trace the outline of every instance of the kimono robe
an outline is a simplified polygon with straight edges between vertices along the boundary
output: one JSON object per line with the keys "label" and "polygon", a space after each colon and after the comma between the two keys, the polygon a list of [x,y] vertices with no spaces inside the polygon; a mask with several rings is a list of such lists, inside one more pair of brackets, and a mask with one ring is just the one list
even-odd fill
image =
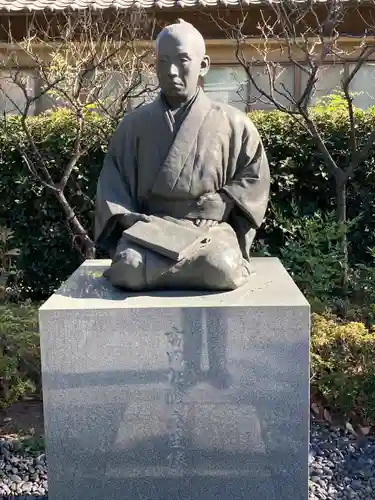
{"label": "kimono robe", "polygon": [[[180,117],[180,123],[175,124],[162,97],[127,114],[123,119],[111,140],[97,186],[95,225],[95,239],[99,247],[109,250],[113,260],[111,267],[105,274],[115,286],[135,290],[164,288],[203,289],[234,289],[243,284],[249,276],[250,247],[257,229],[262,223],[268,203],[270,180],[269,166],[261,140],[255,126],[245,114],[230,106],[212,101],[199,89],[197,95]],[[194,225],[194,219],[214,220],[219,223],[209,230],[211,242],[193,257],[177,263],[123,239],[117,216],[132,212],[142,213],[168,218],[181,225]],[[205,201],[204,195],[224,191],[234,202],[228,218],[224,221],[225,203],[217,196]]]}

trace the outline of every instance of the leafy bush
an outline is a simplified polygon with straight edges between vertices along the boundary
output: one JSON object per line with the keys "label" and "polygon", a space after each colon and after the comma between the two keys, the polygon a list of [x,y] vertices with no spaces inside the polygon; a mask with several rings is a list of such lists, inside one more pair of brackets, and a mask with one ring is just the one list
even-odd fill
{"label": "leafy bush", "polygon": [[5,407],[26,395],[40,391],[41,378],[40,371],[40,355],[37,312],[36,305],[6,305],[4,304],[0,306],[0,408]]}
{"label": "leafy bush", "polygon": [[[375,335],[361,322],[343,322],[332,316],[325,316],[314,313],[312,319],[311,351],[312,393],[322,397],[327,407],[334,412],[350,418],[353,413],[362,420],[369,423],[375,424],[375,366],[373,362],[375,354]],[[0,407],[5,407],[26,395],[40,392],[41,381],[39,339],[37,324],[37,305],[8,305],[0,305]]]}
{"label": "leafy bush", "polygon": [[375,349],[375,335],[367,329],[365,325],[360,322],[340,323],[331,318],[313,314],[311,345],[311,351],[312,389],[324,397],[326,404],[333,410],[344,416],[349,417],[354,414],[369,423],[375,423],[375,367],[374,363]]}
{"label": "leafy bush", "polygon": [[[340,228],[336,221],[334,213],[323,214],[319,211],[312,215],[298,216],[298,209],[294,207],[295,216],[288,218],[279,213],[275,212],[275,221],[283,230],[284,243],[279,250],[279,257],[297,285],[309,301],[313,311],[320,313],[331,312],[348,320],[357,320],[364,321],[367,327],[375,324],[375,267],[373,263],[375,256],[375,250],[368,249],[368,254],[372,261],[367,264],[360,263],[351,265],[349,269],[349,279],[347,295],[343,296],[340,285]],[[269,248],[264,243],[258,246],[257,254],[264,256],[272,255]],[[357,222],[350,220],[347,227],[352,228]]]}
{"label": "leafy bush", "polygon": [[[7,202],[0,205],[0,225],[12,229],[14,233],[12,243],[22,251],[16,263],[22,272],[23,295],[36,299],[48,297],[76,268],[81,262],[81,256],[73,247],[72,237],[67,227],[61,208],[52,194],[45,189],[32,175],[24,164],[15,144],[15,137],[22,138],[23,134],[19,117],[9,116],[6,121],[0,119],[0,199]],[[110,135],[112,131],[109,121],[104,118],[100,118],[94,113],[90,113],[85,120],[82,148],[87,149],[87,154],[83,156],[75,169],[67,187],[67,196],[87,229],[92,227],[93,206],[92,202],[96,188],[96,183],[102,163],[106,147],[102,138]],[[61,171],[72,152],[75,135],[75,122],[73,114],[64,108],[59,110],[28,118],[31,132],[49,166],[52,176]],[[28,147],[25,139],[24,148]]]}
{"label": "leafy bush", "polygon": [[280,250],[280,258],[297,285],[310,301],[317,299],[324,304],[329,304],[339,288],[340,268],[340,254],[339,241],[340,231],[334,213],[323,214],[319,211],[312,215],[299,217],[297,212],[293,218],[288,219],[281,214],[277,214],[275,219],[284,232],[284,243]]}
{"label": "leafy bush", "polygon": [[[54,198],[32,175],[24,164],[15,146],[14,137],[23,137],[19,117],[7,117],[7,127],[0,119],[0,199],[8,200],[0,208],[0,224],[14,231],[14,245],[22,251],[17,264],[22,273],[24,295],[38,299],[47,297],[81,263],[81,257],[73,246],[61,209]],[[291,254],[292,248],[283,251],[286,242],[286,235],[295,232],[306,231],[307,217],[320,212],[327,215],[335,209],[335,192],[334,185],[311,138],[300,125],[289,116],[276,111],[266,113],[252,112],[251,117],[260,131],[269,158],[272,178],[271,200],[265,223],[258,234],[258,250],[266,249],[272,255],[286,258],[285,252]],[[95,194],[97,180],[106,150],[108,140],[113,131],[113,126],[105,119],[91,112],[85,121],[84,144],[87,151],[78,164],[68,185],[67,195],[87,229],[92,227],[93,216],[92,200]],[[375,182],[375,149],[368,159],[355,173],[348,187],[348,218],[357,221],[351,227],[349,234],[351,264],[372,264],[372,258],[367,249],[375,247],[375,207],[373,186]],[[53,173],[60,171],[66,162],[72,149],[75,126],[74,118],[68,110],[62,109],[29,118],[30,129]],[[342,165],[348,159],[348,120],[346,111],[330,103],[315,110],[316,122],[329,147],[331,153]],[[371,109],[367,111],[356,110],[358,138],[360,143],[375,126],[375,110]],[[305,229],[299,228],[302,218]]]}
{"label": "leafy bush", "polygon": [[[331,213],[336,210],[336,198],[334,181],[328,174],[321,155],[317,150],[312,138],[294,118],[276,111],[266,113],[257,111],[252,113],[251,117],[258,128],[264,143],[271,167],[271,201],[265,223],[259,233],[259,238],[264,241],[272,255],[280,256],[279,251],[284,243],[285,228],[276,215],[282,213],[285,222],[296,219],[296,206],[299,217],[312,215],[319,211],[324,214]],[[350,248],[349,259],[352,264],[373,262],[367,250],[375,246],[375,210],[373,186],[375,181],[375,150],[371,150],[369,157],[355,172],[348,185],[347,198],[347,218],[356,222],[350,227],[349,238]],[[348,113],[340,104],[341,100],[333,97],[314,109],[313,114],[318,128],[334,160],[344,167],[351,156],[348,147],[350,143]],[[357,109],[355,113],[359,146],[364,142],[375,126],[375,107],[365,111]]]}
{"label": "leafy bush", "polygon": [[15,258],[19,255],[19,250],[15,248],[12,248],[11,241],[14,234],[10,229],[0,226],[0,300],[11,297],[9,296],[17,297],[17,287],[19,278],[21,273],[17,269],[14,263]]}

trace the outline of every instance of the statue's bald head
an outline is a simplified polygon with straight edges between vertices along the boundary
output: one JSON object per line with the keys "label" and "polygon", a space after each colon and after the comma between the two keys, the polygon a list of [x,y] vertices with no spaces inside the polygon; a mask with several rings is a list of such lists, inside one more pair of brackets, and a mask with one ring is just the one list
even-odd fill
{"label": "statue's bald head", "polygon": [[156,40],[156,64],[157,74],[161,89],[170,102],[182,103],[189,99],[195,94],[200,76],[204,77],[208,70],[210,62],[208,57],[205,53],[205,45],[204,40],[200,32],[192,25],[181,20],[178,22],[166,27],[161,31]]}
{"label": "statue's bald head", "polygon": [[196,51],[196,56],[200,58],[204,58],[206,50],[204,39],[201,33],[191,24],[186,22],[179,18],[176,23],[166,26],[159,34],[156,40],[156,53],[158,54],[160,48],[164,41],[168,43],[167,38],[171,39],[170,42],[173,40],[177,43],[185,42],[187,44]]}

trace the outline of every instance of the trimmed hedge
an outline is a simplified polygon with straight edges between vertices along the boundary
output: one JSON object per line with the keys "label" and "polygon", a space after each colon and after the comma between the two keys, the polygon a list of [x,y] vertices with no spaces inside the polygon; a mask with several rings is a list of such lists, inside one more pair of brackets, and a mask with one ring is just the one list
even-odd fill
{"label": "trimmed hedge", "polygon": [[[331,412],[350,419],[354,417],[367,424],[375,425],[375,366],[373,361],[375,354],[375,336],[362,322],[339,322],[335,317],[313,314],[312,319],[311,350],[311,393],[317,396]],[[0,408],[5,407],[25,396],[35,395],[41,398],[40,356],[37,311],[38,305],[8,305],[0,305]]]}
{"label": "trimmed hedge", "polygon": [[345,417],[349,418],[354,416],[367,424],[375,425],[375,366],[373,361],[375,354],[375,336],[373,331],[369,331],[363,323],[359,322],[338,323],[336,319],[313,314],[312,319],[311,354],[312,392],[323,398],[326,405],[333,411]]}
{"label": "trimmed hedge", "polygon": [[[81,262],[81,257],[75,249],[61,209],[54,196],[35,179],[23,162],[15,143],[24,137],[19,117],[7,117],[7,124],[0,121],[0,199],[6,201],[0,205],[0,224],[13,229],[12,247],[21,248],[21,253],[16,265],[23,273],[24,295],[36,299],[48,297],[59,284],[71,274]],[[76,210],[83,225],[88,228],[92,227],[93,207],[89,200],[94,198],[97,180],[102,164],[108,140],[102,140],[103,136],[109,138],[113,131],[109,122],[93,113],[86,116],[83,137],[83,145],[88,151],[72,174],[67,187],[67,197]],[[49,166],[52,177],[58,179],[62,170],[68,161],[73,147],[75,127],[74,116],[67,109],[60,109],[55,112],[29,118],[29,127],[32,134]],[[31,150],[24,138],[23,147],[27,150]]]}
{"label": "trimmed hedge", "polygon": [[21,306],[15,305],[6,305],[4,304],[0,306],[0,409],[8,406],[25,396],[36,393],[40,395],[41,383],[40,354],[38,326],[37,304],[32,305],[26,304]]}
{"label": "trimmed hedge", "polygon": [[[22,161],[15,144],[15,137],[23,137],[19,117],[7,117],[7,126],[0,119],[0,199],[5,201],[0,205],[0,225],[10,227],[15,234],[12,244],[22,250],[17,266],[23,271],[23,279],[26,295],[38,299],[47,297],[81,263],[81,257],[74,248],[61,210],[53,196],[35,180]],[[335,209],[335,191],[332,179],[328,176],[321,157],[317,152],[312,140],[303,129],[290,117],[277,112],[264,113],[255,111],[251,116],[258,128],[263,139],[269,158],[272,176],[271,202],[265,223],[258,234],[256,250],[266,250],[273,255],[281,257],[286,233],[290,234],[296,215],[301,216],[313,214],[320,210],[325,214]],[[109,122],[93,113],[88,113],[84,132],[84,142],[88,152],[81,160],[68,185],[68,196],[86,227],[92,227],[93,207],[81,193],[93,199],[108,140],[113,130]],[[375,148],[370,157],[358,170],[349,185],[348,194],[348,217],[352,218],[361,215],[360,221],[349,232],[351,263],[372,261],[367,248],[375,247],[375,197],[373,187],[375,183]],[[62,169],[68,158],[74,139],[74,118],[67,109],[28,118],[31,131],[49,165],[54,176]],[[339,107],[333,109],[328,106],[315,111],[319,128],[328,142],[332,155],[343,166],[348,160],[348,123],[347,112]],[[375,126],[375,110],[357,111],[358,135],[361,142]],[[283,220],[289,220],[288,225],[284,224]]]}
{"label": "trimmed hedge", "polygon": [[[264,113],[255,111],[251,116],[258,128],[264,142],[270,162],[272,181],[270,208],[264,225],[259,233],[259,238],[264,240],[269,246],[269,251],[274,255],[280,256],[280,249],[285,241],[285,233],[291,231],[289,223],[300,217],[313,215],[318,211],[324,214],[330,213],[336,210],[335,182],[328,174],[322,158],[309,134],[291,117],[278,112]],[[349,257],[351,263],[368,263],[373,261],[368,249],[375,246],[375,211],[374,206],[375,196],[373,188],[375,180],[375,147],[369,157],[357,170],[348,185],[347,200],[347,215],[349,220],[360,216],[360,220],[351,229],[349,236]],[[332,156],[342,168],[346,167],[350,158],[349,143],[349,126],[348,113],[341,101],[333,96],[331,103],[328,99],[326,105],[314,110],[316,122]],[[358,145],[363,144],[375,125],[375,107],[365,111],[356,109],[357,133]]]}

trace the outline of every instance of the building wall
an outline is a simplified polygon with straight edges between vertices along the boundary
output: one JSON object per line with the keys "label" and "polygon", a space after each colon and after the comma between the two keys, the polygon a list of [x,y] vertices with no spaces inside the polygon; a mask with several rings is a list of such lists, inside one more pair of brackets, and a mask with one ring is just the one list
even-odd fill
{"label": "building wall", "polygon": [[[249,82],[244,68],[237,61],[234,48],[226,41],[213,41],[207,45],[212,64],[210,72],[206,79],[206,91],[215,93],[215,97],[228,102],[244,110],[263,109],[271,109],[275,107],[269,102],[264,102],[254,86]],[[268,60],[274,61],[274,68],[277,76],[275,88],[287,96],[278,95],[278,102],[285,106],[290,105],[289,95],[285,89],[297,100],[306,88],[307,78],[306,74],[298,65],[291,62],[284,47],[274,45],[268,55]],[[337,59],[327,60],[318,73],[318,79],[310,104],[315,104],[317,100],[342,88],[341,80],[352,71],[359,52],[357,48],[358,40],[351,38],[342,38],[342,48],[345,53],[350,53],[351,57],[347,62]],[[355,76],[350,87],[354,95],[354,104],[358,107],[364,109],[375,104],[375,61],[373,57],[364,63]],[[248,46],[244,51],[245,59],[250,65],[251,73],[257,85],[269,93],[270,89],[268,71],[258,50]],[[304,55],[295,52],[293,56],[298,63],[304,65]]]}
{"label": "building wall", "polygon": [[[185,10],[164,11],[160,9],[150,13],[156,23],[155,35],[164,25],[175,21],[178,16],[192,23],[205,35],[208,54],[211,60],[211,69],[204,82],[204,88],[213,98],[227,102],[245,111],[256,109],[272,109],[274,105],[260,97],[255,88],[248,80],[246,72],[236,60],[234,42],[224,38],[223,32],[219,30],[212,16],[225,20],[232,25],[242,14],[238,11],[225,9],[214,13]],[[267,58],[275,63],[277,78],[277,89],[284,94],[298,98],[305,88],[306,76],[299,66],[290,63],[285,47],[271,42]],[[251,8],[244,31],[255,36],[244,49],[245,59],[252,63],[251,70],[256,83],[266,91],[269,90],[267,70],[262,62],[262,41],[256,38],[258,33],[257,25],[260,21],[260,8]],[[354,104],[364,109],[375,103],[375,60],[364,64],[352,82],[352,91],[358,93],[354,99]],[[331,93],[340,83],[341,77],[353,67],[350,62],[344,64],[340,61],[329,60],[320,71],[315,93],[310,104],[315,104],[317,99]],[[0,112],[11,112],[18,113],[24,102],[24,98],[19,87],[7,79],[4,71],[0,76]],[[11,22],[13,35],[20,40],[25,32],[29,16],[21,15],[11,17],[5,15],[0,17],[0,52],[3,62],[8,57],[7,28]],[[351,35],[342,37],[342,46],[346,52],[352,52],[352,61],[356,59],[355,47],[364,29],[363,17],[359,16],[356,10],[350,17],[343,20],[342,31]],[[20,52],[18,62],[21,72],[29,82],[28,87],[31,92],[38,92],[38,81],[33,78],[30,68],[32,62]],[[30,113],[38,113],[54,105],[52,99],[42,98],[30,109]],[[121,75],[115,73],[109,77],[107,92],[116,92],[116,85],[121,86]],[[290,99],[279,94],[278,100],[282,105],[290,106]],[[302,63],[304,58],[302,53],[294,51],[293,56],[297,62]],[[363,7],[361,16],[374,14],[366,11],[367,7]]]}

